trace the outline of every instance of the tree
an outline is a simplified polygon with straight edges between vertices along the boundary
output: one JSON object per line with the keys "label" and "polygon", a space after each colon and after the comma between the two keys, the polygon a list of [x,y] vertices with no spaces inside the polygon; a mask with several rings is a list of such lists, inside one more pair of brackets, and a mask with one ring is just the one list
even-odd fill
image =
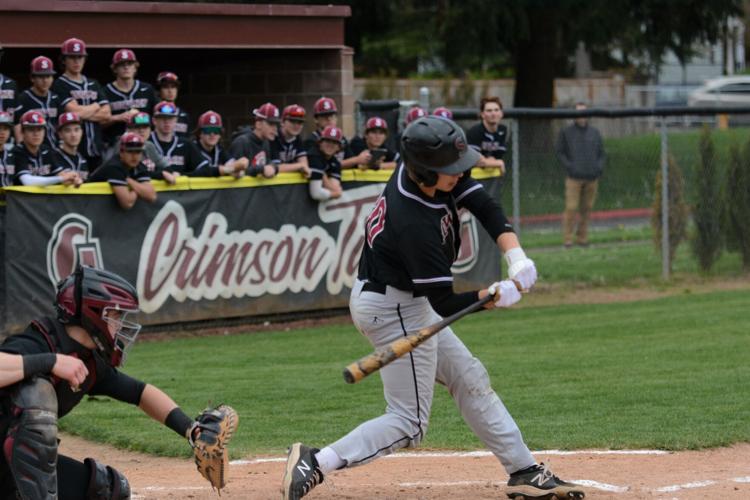
{"label": "tree", "polygon": [[726,177],[726,198],[725,231],[728,249],[739,252],[742,257],[743,271],[750,271],[750,139],[740,153],[738,145],[732,145],[730,152],[730,159],[729,170]]}
{"label": "tree", "polygon": [[721,254],[723,239],[721,220],[722,216],[722,206],[720,192],[719,164],[716,158],[714,145],[709,127],[704,125],[699,144],[700,161],[695,173],[693,183],[696,201],[692,209],[692,213],[695,230],[692,240],[692,249],[702,271],[708,272]]}

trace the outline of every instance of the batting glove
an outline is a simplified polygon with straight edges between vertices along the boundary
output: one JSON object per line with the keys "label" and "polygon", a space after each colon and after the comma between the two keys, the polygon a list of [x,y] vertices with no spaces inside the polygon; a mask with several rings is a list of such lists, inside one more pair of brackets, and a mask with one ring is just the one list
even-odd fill
{"label": "batting glove", "polygon": [[537,279],[537,271],[534,262],[526,256],[524,252],[520,247],[509,249],[504,255],[508,268],[508,274],[509,278],[519,283],[523,291],[528,290],[533,287]]}
{"label": "batting glove", "polygon": [[520,301],[522,297],[520,292],[519,292],[515,283],[510,280],[505,280],[493,283],[488,289],[488,294],[494,297],[494,304],[496,308],[507,308]]}

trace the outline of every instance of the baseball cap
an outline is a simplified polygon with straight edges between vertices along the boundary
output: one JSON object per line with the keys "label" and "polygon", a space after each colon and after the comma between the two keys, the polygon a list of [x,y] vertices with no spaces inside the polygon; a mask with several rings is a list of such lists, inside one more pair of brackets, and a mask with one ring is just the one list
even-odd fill
{"label": "baseball cap", "polygon": [[31,61],[30,70],[31,75],[53,75],[56,73],[54,69],[54,65],[50,59],[44,56],[38,56]]}
{"label": "baseball cap", "polygon": [[70,124],[80,124],[81,120],[78,114],[73,112],[66,112],[62,114],[58,117],[57,131],[62,130],[63,127]]}
{"label": "baseball cap", "polygon": [[257,119],[261,119],[269,122],[270,123],[279,123],[280,121],[278,108],[270,102],[268,102],[255,109],[254,109],[252,113]]}
{"label": "baseball cap", "polygon": [[377,117],[372,117],[367,120],[365,127],[365,132],[375,129],[380,129],[386,132],[388,131],[388,126],[384,119]]}
{"label": "baseball cap", "polygon": [[44,116],[39,111],[35,110],[31,110],[24,113],[21,118],[19,123],[20,123],[22,127],[44,127],[46,123]]}
{"label": "baseball cap", "polygon": [[181,83],[178,76],[174,73],[169,71],[163,71],[158,74],[157,79],[157,85],[162,85],[165,83],[171,83],[179,86]]}
{"label": "baseball cap", "polygon": [[313,108],[314,110],[314,116],[333,114],[338,112],[336,104],[334,100],[330,98],[326,97],[320,97],[315,103]]}
{"label": "baseball cap", "polygon": [[5,111],[0,111],[0,125],[6,125],[12,128],[13,124],[13,118],[11,114]]}
{"label": "baseball cap", "polygon": [[121,63],[128,62],[138,62],[134,52],[129,49],[118,49],[114,54],[112,60],[112,65],[113,67]]}
{"label": "baseball cap", "polygon": [[81,39],[75,38],[71,38],[64,41],[61,47],[61,52],[63,56],[68,56],[72,55],[81,56],[87,56],[86,45]]}
{"label": "baseball cap", "polygon": [[221,115],[214,111],[210,110],[200,115],[198,121],[198,128],[202,129],[205,128],[219,128],[219,129],[223,127]]}
{"label": "baseball cap", "polygon": [[342,130],[334,126],[328,125],[321,133],[318,142],[325,140],[329,140],[341,144],[343,137]]}
{"label": "baseball cap", "polygon": [[134,128],[144,126],[150,126],[151,122],[149,114],[145,112],[140,112],[136,114],[131,116],[130,116],[126,124],[126,128]]}
{"label": "baseball cap", "polygon": [[135,133],[131,132],[127,132],[121,136],[120,143],[120,151],[143,151],[145,143],[141,136]]}
{"label": "baseball cap", "polygon": [[178,113],[176,105],[174,103],[167,101],[161,101],[154,107],[153,114],[154,117],[178,117]]}
{"label": "baseball cap", "polygon": [[419,118],[427,116],[426,112],[423,108],[416,106],[418,107],[412,107],[407,113],[405,120],[405,122],[407,125]]}
{"label": "baseball cap", "polygon": [[451,110],[445,107],[438,107],[433,110],[432,114],[433,116],[437,116],[442,118],[453,119],[453,114]]}
{"label": "baseball cap", "polygon": [[306,114],[306,110],[301,106],[296,104],[292,104],[287,106],[283,109],[282,116],[282,120],[287,120],[301,122],[305,121]]}

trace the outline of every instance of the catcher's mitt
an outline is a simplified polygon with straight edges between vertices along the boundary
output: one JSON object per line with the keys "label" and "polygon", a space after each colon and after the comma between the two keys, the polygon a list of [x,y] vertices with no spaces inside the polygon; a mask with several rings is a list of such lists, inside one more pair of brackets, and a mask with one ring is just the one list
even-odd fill
{"label": "catcher's mitt", "polygon": [[207,408],[198,415],[189,435],[189,442],[193,448],[197,469],[211,484],[219,492],[226,484],[225,476],[228,465],[228,454],[227,445],[238,425],[238,415],[233,408],[227,405],[221,405],[215,408]]}

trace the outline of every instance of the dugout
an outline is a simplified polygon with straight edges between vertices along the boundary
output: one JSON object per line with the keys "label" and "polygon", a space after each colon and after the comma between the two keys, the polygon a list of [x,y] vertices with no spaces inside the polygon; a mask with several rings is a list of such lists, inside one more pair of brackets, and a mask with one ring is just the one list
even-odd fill
{"label": "dugout", "polygon": [[[76,37],[85,40],[90,55],[84,73],[104,84],[113,80],[110,64],[113,52],[119,48],[133,48],[140,63],[138,79],[153,83],[159,71],[175,71],[183,81],[178,104],[189,112],[193,119],[208,108],[223,114],[227,133],[248,122],[251,109],[269,100],[281,108],[292,103],[303,105],[310,112],[314,101],[322,95],[334,98],[339,105],[340,125],[348,136],[354,132],[354,119],[352,50],[344,45],[344,22],[351,12],[348,6],[318,5],[263,5],[71,0],[6,0],[0,4],[0,16],[3,20],[0,44],[5,48],[0,71],[18,81],[20,90],[29,86],[28,72],[31,59],[43,54],[58,61],[60,44],[67,38]],[[313,123],[311,113],[306,127],[312,131]]]}

